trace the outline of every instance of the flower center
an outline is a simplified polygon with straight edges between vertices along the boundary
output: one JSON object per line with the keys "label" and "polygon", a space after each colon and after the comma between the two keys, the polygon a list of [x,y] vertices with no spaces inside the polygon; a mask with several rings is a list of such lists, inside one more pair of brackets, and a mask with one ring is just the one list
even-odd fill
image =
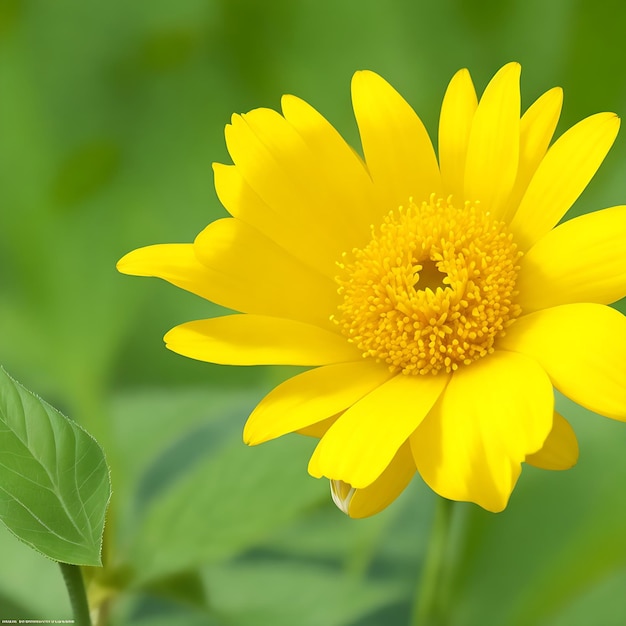
{"label": "flower center", "polygon": [[450,372],[493,352],[496,340],[522,311],[515,301],[515,284],[521,255],[504,222],[496,221],[476,203],[467,202],[460,208],[432,196],[429,202],[390,211],[378,229],[372,227],[372,238],[365,247],[344,255],[337,280],[343,301],[339,306],[339,315],[333,317],[344,335],[361,349],[364,356],[388,363],[391,371],[415,374]]}

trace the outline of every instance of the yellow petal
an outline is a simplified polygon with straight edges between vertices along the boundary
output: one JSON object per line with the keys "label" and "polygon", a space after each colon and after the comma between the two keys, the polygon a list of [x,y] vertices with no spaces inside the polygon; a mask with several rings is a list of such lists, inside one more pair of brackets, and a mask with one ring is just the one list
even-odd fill
{"label": "yellow petal", "polygon": [[[235,115],[225,131],[228,150],[242,177],[266,205],[290,227],[292,237],[299,242],[307,238],[315,240],[318,247],[317,254],[323,261],[325,272],[334,271],[334,265],[342,253],[369,240],[369,222],[355,220],[353,215],[358,214],[360,194],[352,194],[350,180],[344,181],[341,171],[329,171],[323,154],[315,153],[291,124],[277,112],[269,109],[256,109],[241,116]],[[333,193],[343,183],[344,191],[340,197]],[[354,202],[346,203],[345,196],[355,198]]]}
{"label": "yellow petal", "polygon": [[436,158],[431,141],[423,124],[413,109],[383,78],[370,71],[355,72],[352,82],[352,99],[366,162],[373,181],[382,192],[385,212],[401,205],[406,206],[412,197],[418,205],[433,193],[441,196],[441,181]]}
{"label": "yellow petal", "polygon": [[515,182],[518,166],[520,127],[520,92],[519,88],[520,68],[519,63],[509,63],[499,70],[487,86],[481,98],[473,118],[469,139],[465,170],[465,200],[479,201],[484,209],[499,217],[504,211],[505,203]]}
{"label": "yellow petal", "polygon": [[475,89],[468,69],[462,69],[455,74],[448,86],[442,103],[439,126],[439,160],[444,193],[444,197],[451,195],[461,206],[464,201],[464,186],[465,166],[470,132],[473,118],[478,104]]}
{"label": "yellow petal", "polygon": [[340,481],[331,481],[331,492],[336,503],[340,500],[338,506],[352,518],[360,519],[371,516],[381,511],[394,501],[404,490],[410,482],[416,470],[409,443],[405,442],[400,448],[388,466],[379,477],[370,486],[360,489],[354,489],[349,485]]}
{"label": "yellow petal", "polygon": [[362,359],[356,362],[331,365],[302,373],[282,383],[268,394],[253,411],[248,420],[244,429],[244,441],[250,445],[255,445],[303,428],[332,416],[346,409],[391,377],[387,367],[368,360]]}
{"label": "yellow petal", "polygon": [[304,140],[315,158],[318,169],[317,177],[326,187],[325,191],[332,201],[325,209],[332,214],[336,211],[342,212],[348,221],[352,223],[351,229],[378,222],[384,213],[375,201],[373,184],[364,162],[346,142],[332,125],[318,112],[306,102],[292,95],[282,97],[281,106],[285,118]]}
{"label": "yellow petal", "polygon": [[543,444],[551,429],[553,414],[553,390],[547,375],[535,361],[523,355],[504,352],[497,352],[456,371],[440,400],[411,437],[410,441],[417,469],[425,481],[436,493],[448,499],[473,502],[492,512],[504,510],[521,470],[521,464],[529,454],[536,452]]}
{"label": "yellow petal", "polygon": [[543,237],[528,251],[521,261],[517,284],[520,293],[518,299],[523,311],[528,312],[558,305],[579,302],[590,302],[609,304],[626,296],[626,256],[624,252],[626,239],[626,206],[618,206],[577,217],[558,226]]}
{"label": "yellow petal", "polygon": [[614,309],[604,305],[589,303],[579,303],[559,306],[535,312],[517,319],[499,342],[500,348],[526,354],[537,360],[549,375],[555,387],[565,395],[579,404],[602,415],[620,420],[626,420],[626,317]]}
{"label": "yellow petal", "polygon": [[515,239],[522,250],[527,250],[535,242],[555,226],[583,191],[601,164],[612,145],[619,129],[619,119],[614,113],[600,113],[587,118],[578,123],[561,136],[548,151],[531,180],[511,224]]}
{"label": "yellow petal", "polygon": [[211,272],[199,262],[194,252],[193,244],[158,244],[137,249],[125,255],[117,264],[117,268],[121,273],[136,276],[157,277],[165,280],[178,287],[212,301],[214,293],[211,287]]}
{"label": "yellow petal", "polygon": [[321,421],[299,429],[296,432],[301,435],[320,439],[335,422],[341,414],[338,414]]}
{"label": "yellow petal", "polygon": [[551,470],[564,470],[569,469],[575,465],[578,459],[579,452],[578,443],[574,432],[570,424],[559,414],[555,412],[554,416],[552,429],[543,446],[538,452],[531,454],[526,457],[526,463],[542,469]]}
{"label": "yellow petal", "polygon": [[400,374],[378,387],[346,411],[326,433],[313,453],[309,465],[309,473],[316,477],[325,476],[332,479],[339,479],[358,489],[371,485],[382,473],[389,464],[400,447],[420,423],[446,385],[449,376],[441,374],[437,376],[408,376]]}
{"label": "yellow petal", "polygon": [[309,225],[307,220],[298,219],[296,214],[285,215],[270,208],[243,178],[240,171],[236,166],[213,163],[215,189],[219,199],[230,214],[261,232],[294,257],[309,267],[332,279],[337,272],[335,253],[325,247],[325,241],[312,237],[307,229]]}
{"label": "yellow petal", "polygon": [[199,360],[220,364],[241,365],[252,365],[269,364],[314,366],[353,361],[360,358],[360,353],[342,336],[305,323],[290,320],[254,315],[231,315],[217,318],[189,322],[173,328],[165,336],[166,346],[178,354]]}
{"label": "yellow petal", "polygon": [[215,221],[199,234],[194,243],[194,250],[200,262],[207,267],[208,277],[207,291],[211,293],[211,300],[226,307],[244,312],[299,320],[327,327],[332,326],[329,317],[338,304],[337,287],[331,280],[312,270],[287,253],[272,241],[240,220],[228,218]]}
{"label": "yellow petal", "polygon": [[557,87],[546,92],[531,105],[521,118],[520,127],[520,148],[518,172],[513,189],[506,203],[507,207],[506,212],[503,216],[504,221],[509,222],[514,214],[524,194],[533,175],[544,156],[551,141],[559,119],[563,100],[563,90]]}

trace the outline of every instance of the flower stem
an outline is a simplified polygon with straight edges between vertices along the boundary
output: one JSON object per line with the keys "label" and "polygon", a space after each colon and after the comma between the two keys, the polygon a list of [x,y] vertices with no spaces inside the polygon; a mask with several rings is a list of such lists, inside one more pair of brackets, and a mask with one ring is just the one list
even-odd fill
{"label": "flower stem", "polygon": [[80,566],[59,562],[60,566],[68,592],[76,626],[92,626],[87,598],[82,574]]}
{"label": "flower stem", "polygon": [[445,626],[445,609],[441,602],[443,576],[451,524],[453,505],[453,501],[439,497],[437,501],[432,531],[428,547],[423,571],[421,575],[413,609],[413,617],[412,622],[413,626]]}

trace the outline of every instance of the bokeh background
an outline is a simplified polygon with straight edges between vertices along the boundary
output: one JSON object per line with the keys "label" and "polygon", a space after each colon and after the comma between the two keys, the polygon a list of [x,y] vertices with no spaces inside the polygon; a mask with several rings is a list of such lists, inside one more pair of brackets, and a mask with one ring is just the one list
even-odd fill
{"label": "bokeh background", "polygon": [[[374,519],[351,522],[331,504],[327,484],[306,476],[306,463],[314,442],[298,435],[248,450],[239,436],[249,409],[276,383],[292,373],[286,368],[229,368],[189,361],[165,350],[160,337],[175,324],[220,313],[219,308],[159,281],[120,276],[114,262],[132,248],[159,242],[188,242],[210,221],[225,214],[213,191],[211,162],[228,162],[222,131],[231,114],[260,106],[278,107],[281,93],[295,93],[313,104],[357,147],[358,139],[349,99],[349,80],[356,69],[379,71],[413,104],[434,137],[445,84],[457,69],[469,66],[479,91],[500,66],[511,60],[521,61],[523,106],[556,84],[565,88],[564,110],[557,134],[585,116],[605,109],[626,114],[626,4],[618,0],[175,0],[53,0],[0,0],[0,360],[12,375],[85,426],[106,449],[115,491],[107,529],[107,569],[100,588],[118,597],[111,603],[110,624],[117,626],[393,626],[407,623],[432,520],[434,497],[417,477],[399,501]],[[552,473],[526,468],[505,513],[495,515],[461,504],[455,514],[448,609],[453,626],[616,626],[626,624],[626,426],[594,415],[558,398],[559,407],[575,426],[581,446],[580,464],[570,472]],[[68,619],[71,613],[57,566],[0,530],[0,618]],[[621,135],[602,168],[568,216],[626,202],[626,140]],[[584,350],[593,349],[593,334],[571,337]]]}

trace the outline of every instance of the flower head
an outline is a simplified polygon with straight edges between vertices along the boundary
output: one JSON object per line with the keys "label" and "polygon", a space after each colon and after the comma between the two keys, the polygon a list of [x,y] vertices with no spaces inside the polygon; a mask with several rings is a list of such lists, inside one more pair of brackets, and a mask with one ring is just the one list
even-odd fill
{"label": "flower head", "polygon": [[119,262],[120,272],[158,277],[241,313],[183,324],[166,334],[167,347],[186,356],[225,365],[287,364],[313,367],[279,385],[260,402],[245,425],[244,440],[254,445],[293,431],[320,438],[308,466],[312,476],[330,478],[333,499],[349,516],[364,517],[385,508],[404,489],[416,471],[435,492],[449,499],[474,502],[491,511],[504,510],[524,462],[546,469],[566,469],[577,462],[577,439],[567,421],[554,410],[553,387],[593,412],[626,421],[626,318],[607,305],[626,295],[626,206],[613,207],[557,224],[593,177],[616,137],[620,121],[614,114],[601,113],[582,120],[551,144],[562,103],[561,89],[548,90],[520,117],[519,65],[511,62],[495,75],[478,101],[469,73],[461,69],[449,84],[441,108],[438,157],[417,114],[387,82],[371,71],[356,72],[351,86],[364,157],[359,156],[318,112],[297,97],[284,96],[281,114],[264,108],[233,116],[225,137],[233,165],[214,165],[216,193],[232,217],[213,222],[190,244],[164,244],[134,250]]}

